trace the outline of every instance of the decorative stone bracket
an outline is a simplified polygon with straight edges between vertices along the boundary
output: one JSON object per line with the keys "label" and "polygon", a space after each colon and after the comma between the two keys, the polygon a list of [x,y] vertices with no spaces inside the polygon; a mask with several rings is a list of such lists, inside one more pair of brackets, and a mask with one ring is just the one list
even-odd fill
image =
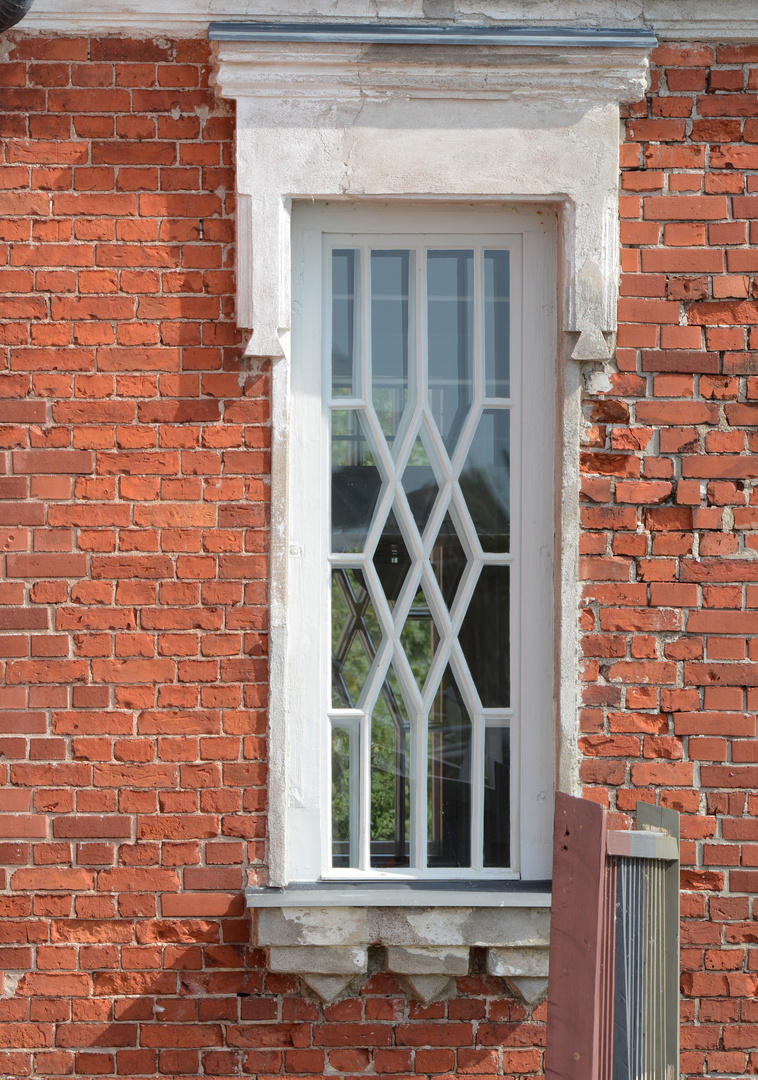
{"label": "decorative stone bracket", "polygon": [[257,944],[268,949],[270,971],[299,976],[323,1001],[330,1002],[368,977],[369,946],[384,945],[384,970],[396,975],[412,996],[424,1003],[449,995],[455,978],[469,973],[471,947],[486,948],[487,973],[503,979],[511,991],[531,1006],[547,993],[549,916],[548,908],[354,907],[313,907],[305,908],[265,908],[258,910],[254,921]]}

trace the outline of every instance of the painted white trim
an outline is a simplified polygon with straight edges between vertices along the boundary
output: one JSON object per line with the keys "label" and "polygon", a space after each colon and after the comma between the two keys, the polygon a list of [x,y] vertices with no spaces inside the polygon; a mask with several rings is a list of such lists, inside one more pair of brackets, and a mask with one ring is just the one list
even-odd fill
{"label": "painted white trim", "polygon": [[[322,0],[308,4],[305,17],[302,0],[93,0],[76,8],[69,0],[37,0],[19,29],[29,32],[87,35],[100,33],[135,37],[158,36],[166,38],[206,37],[210,21],[281,20],[323,21],[360,19],[424,21],[424,0]],[[739,42],[758,39],[758,18],[754,0],[574,0],[556,5],[555,0],[535,0],[527,5],[523,0],[455,0],[455,21],[477,24],[488,20],[510,25],[545,25],[603,27],[651,27],[659,37],[670,40]]]}
{"label": "painted white trim", "polygon": [[467,889],[413,888],[388,892],[375,882],[354,886],[330,884],[328,890],[323,887],[305,887],[277,889],[251,888],[246,890],[247,906],[251,908],[283,908],[376,907],[419,907],[427,909],[431,907],[464,907],[495,909],[502,908],[551,908],[551,892],[526,889],[509,890],[507,881],[501,889],[483,889],[469,879]]}

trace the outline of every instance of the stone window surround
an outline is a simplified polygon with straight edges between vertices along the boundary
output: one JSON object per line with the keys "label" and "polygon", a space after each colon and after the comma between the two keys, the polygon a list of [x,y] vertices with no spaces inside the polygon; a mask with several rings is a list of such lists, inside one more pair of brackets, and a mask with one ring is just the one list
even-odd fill
{"label": "stone window surround", "polygon": [[215,43],[217,92],[236,101],[238,323],[251,331],[246,356],[272,359],[272,476],[270,780],[269,784],[270,888],[248,889],[258,945],[268,948],[270,969],[297,975],[324,1001],[353,990],[368,971],[370,945],[384,945],[384,964],[423,1002],[450,993],[453,977],[468,973],[471,947],[487,949],[487,970],[530,1004],[546,993],[549,893],[510,891],[497,895],[476,890],[445,896],[419,893],[399,906],[370,892],[340,900],[315,886],[306,894],[287,887],[283,855],[287,835],[286,560],[289,555],[286,514],[290,316],[290,214],[293,200],[304,198],[523,201],[556,204],[560,223],[560,318],[563,334],[558,375],[564,393],[560,491],[556,495],[561,530],[556,653],[558,674],[556,787],[573,794],[578,791],[577,721],[578,459],[581,387],[584,376],[602,387],[614,344],[618,273],[618,167],[619,103],[639,100],[648,85],[646,48],[410,46],[235,41]]}

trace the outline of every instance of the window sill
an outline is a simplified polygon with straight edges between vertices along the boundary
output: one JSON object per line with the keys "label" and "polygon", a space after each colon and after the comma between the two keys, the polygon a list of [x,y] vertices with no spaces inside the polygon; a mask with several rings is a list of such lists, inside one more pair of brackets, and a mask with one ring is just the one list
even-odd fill
{"label": "window sill", "polygon": [[383,947],[382,969],[396,976],[412,996],[425,1003],[454,994],[455,978],[469,974],[472,948],[485,949],[487,974],[503,979],[508,988],[528,1005],[535,1005],[547,992],[550,882],[377,882],[369,885],[335,882],[290,885],[285,888],[248,888],[247,905],[254,910],[255,942],[268,950],[268,967],[273,972],[297,976],[325,1002],[357,991],[369,974],[369,947]]}
{"label": "window sill", "polygon": [[254,887],[246,889],[246,900],[248,908],[335,907],[466,907],[479,908],[524,907],[549,908],[551,901],[550,880],[526,882],[517,880],[478,881],[474,880],[448,881],[371,881],[351,882],[334,880],[311,883],[294,883],[284,887]]}

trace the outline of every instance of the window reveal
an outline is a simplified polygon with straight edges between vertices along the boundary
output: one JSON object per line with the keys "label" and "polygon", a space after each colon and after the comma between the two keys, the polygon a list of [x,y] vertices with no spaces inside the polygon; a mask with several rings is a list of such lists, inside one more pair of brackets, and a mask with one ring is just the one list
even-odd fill
{"label": "window reveal", "polygon": [[510,284],[512,250],[480,243],[440,247],[417,242],[391,248],[369,239],[350,247],[327,245],[327,277],[331,282],[328,346],[331,498],[331,864],[334,869],[434,871],[448,869],[508,868],[511,863],[511,732],[515,711],[511,696],[511,577],[518,572],[518,546],[511,543],[512,437]]}

